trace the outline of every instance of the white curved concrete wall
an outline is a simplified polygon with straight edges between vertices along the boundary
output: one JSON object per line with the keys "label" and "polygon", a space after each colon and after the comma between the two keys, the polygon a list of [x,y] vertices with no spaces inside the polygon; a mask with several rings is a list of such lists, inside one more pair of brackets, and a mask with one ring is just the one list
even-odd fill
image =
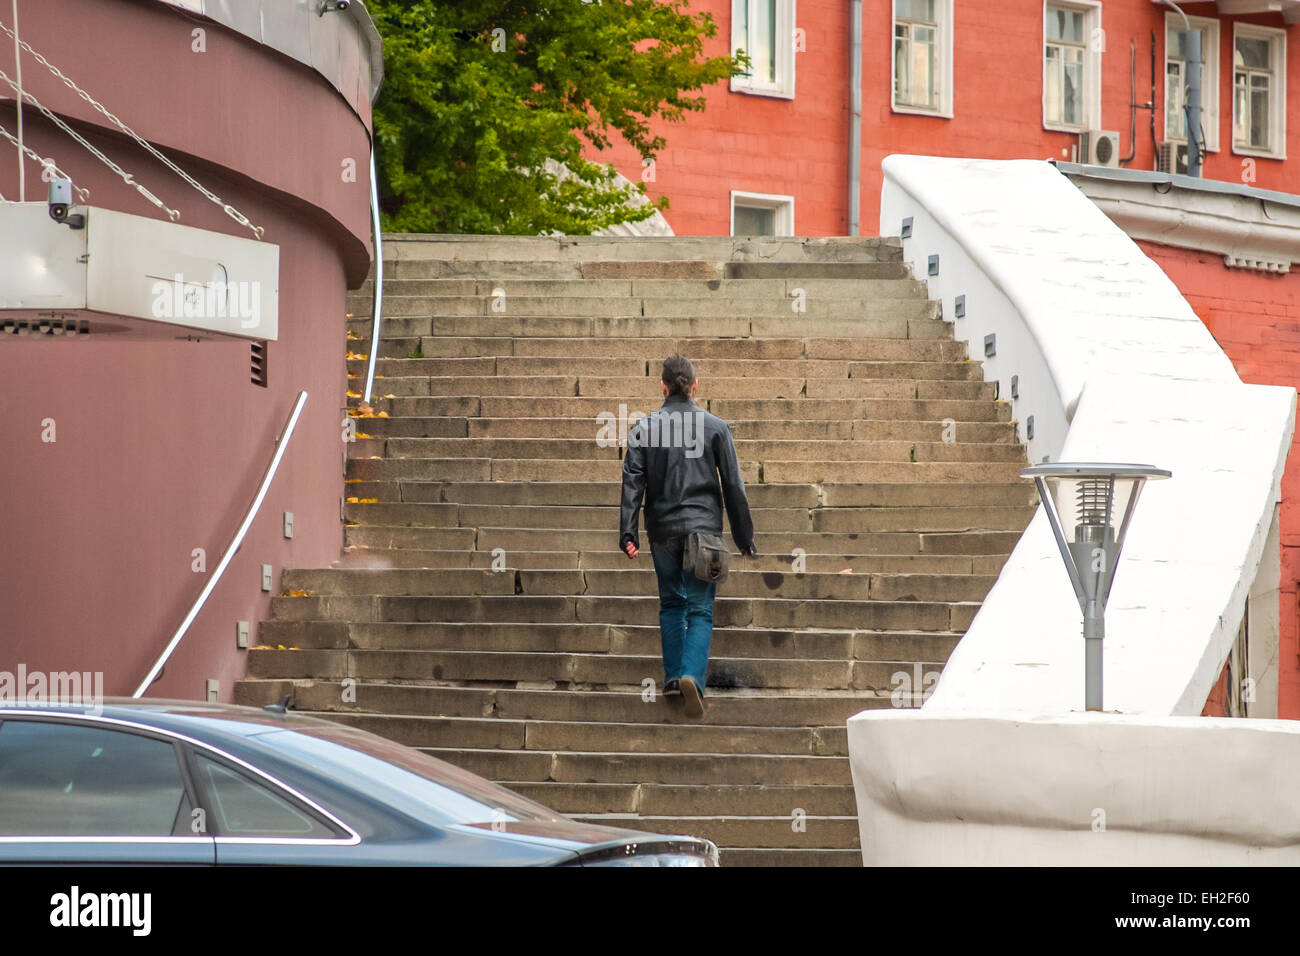
{"label": "white curved concrete wall", "polygon": [[[1084,661],[1079,608],[1041,507],[1022,537],[922,710],[868,711],[849,719],[849,741],[864,857],[868,864],[936,863],[1300,862],[1295,814],[1273,807],[1292,787],[1246,785],[1253,767],[1293,766],[1300,726],[1272,721],[1217,721],[1198,717],[1234,640],[1248,596],[1277,587],[1259,577],[1277,574],[1276,518],[1280,484],[1294,425],[1295,389],[1246,385],[1172,282],[1130,239],[1049,163],[890,156],[885,160],[880,235],[898,235],[904,219],[912,220],[903,255],[942,303],[945,316],[1013,408],[1023,441],[1031,415],[1030,459],[1143,462],[1172,470],[1173,479],[1148,484],[1136,511],[1107,608],[1104,681],[1106,714],[1083,713]],[[1107,841],[1097,841],[1089,815],[1100,806],[1111,819]],[[1276,619],[1251,641],[1274,643],[1259,659],[1276,657]],[[996,335],[996,354],[982,359],[989,333]],[[965,318],[954,318],[956,297],[965,296]],[[1019,397],[1011,399],[1011,376],[1018,377]],[[1251,757],[1240,767],[1234,746]],[[939,272],[926,275],[936,253]]]}
{"label": "white curved concrete wall", "polygon": [[[1036,421],[1030,459],[1144,462],[1172,470],[1172,480],[1148,484],[1139,503],[1113,587],[1106,619],[1105,698],[1107,709],[1128,713],[1199,714],[1232,645],[1274,515],[1294,418],[1294,389],[1241,384],[1229,360],[1174,285],[1134,242],[1049,163],[892,156],[885,161],[880,234],[896,235],[904,218],[912,218],[912,237],[904,240],[904,257],[925,277],[930,254],[939,253],[939,272],[927,282],[949,318],[957,295],[965,295],[966,317],[955,321],[955,335],[969,342],[973,359],[984,355],[984,335],[996,333],[996,355],[984,360],[985,378],[999,380],[1001,397],[1009,399],[1011,375],[1019,377],[1019,399],[1010,399],[1023,439],[1030,415]],[[1083,652],[1080,612],[1041,508],[951,659],[926,707],[938,710],[1061,713],[1083,708]]]}

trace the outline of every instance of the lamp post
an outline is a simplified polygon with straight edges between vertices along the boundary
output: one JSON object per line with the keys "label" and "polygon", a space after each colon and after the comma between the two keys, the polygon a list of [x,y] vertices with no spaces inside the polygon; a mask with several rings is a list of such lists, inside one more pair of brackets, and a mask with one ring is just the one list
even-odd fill
{"label": "lamp post", "polygon": [[1169,479],[1171,472],[1146,465],[1102,463],[1055,463],[1034,465],[1021,470],[1021,477],[1033,478],[1083,614],[1083,634],[1085,641],[1085,709],[1102,711],[1102,670],[1105,609],[1118,560],[1139,494],[1146,480]]}

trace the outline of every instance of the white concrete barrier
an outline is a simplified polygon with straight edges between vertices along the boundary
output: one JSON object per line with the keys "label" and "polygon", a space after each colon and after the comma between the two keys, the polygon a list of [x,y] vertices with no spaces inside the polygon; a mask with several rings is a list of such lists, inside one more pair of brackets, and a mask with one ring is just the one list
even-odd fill
{"label": "white concrete barrier", "polygon": [[[851,718],[848,731],[864,859],[870,865],[1300,865],[1300,722],[1277,720],[1077,714],[1034,718],[940,713],[923,710],[877,711]],[[870,773],[860,766],[860,756],[870,754]]]}

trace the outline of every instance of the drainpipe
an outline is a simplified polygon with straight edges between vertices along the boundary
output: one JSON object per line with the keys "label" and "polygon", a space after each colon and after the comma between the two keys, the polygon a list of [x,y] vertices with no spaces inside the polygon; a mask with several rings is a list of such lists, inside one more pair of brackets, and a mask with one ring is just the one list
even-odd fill
{"label": "drainpipe", "polygon": [[848,165],[848,215],[847,236],[860,236],[860,198],[862,86],[862,0],[850,0],[850,46],[849,97],[850,109]]}
{"label": "drainpipe", "polygon": [[19,202],[25,202],[25,158],[23,146],[24,141],[22,62],[19,35],[18,11],[17,0],[13,0],[13,24],[15,68],[17,91],[16,98],[17,126]]}
{"label": "drainpipe", "polygon": [[1202,58],[1200,30],[1193,31],[1185,12],[1172,0],[1158,0],[1164,5],[1175,11],[1183,19],[1187,66],[1185,110],[1188,145],[1188,176],[1197,177],[1202,176],[1202,153],[1201,149],[1202,133],[1200,121],[1201,109]]}

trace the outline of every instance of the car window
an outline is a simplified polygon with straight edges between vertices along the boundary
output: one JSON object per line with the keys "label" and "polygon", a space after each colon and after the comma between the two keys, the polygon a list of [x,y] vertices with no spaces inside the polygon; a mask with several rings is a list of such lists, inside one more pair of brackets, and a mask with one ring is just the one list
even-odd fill
{"label": "car window", "polygon": [[245,837],[329,839],[340,836],[334,830],[264,785],[225,765],[200,754],[195,754],[195,761],[200,779],[199,785],[212,806],[206,808],[210,830],[216,835]]}
{"label": "car window", "polygon": [[171,743],[127,732],[77,724],[9,719],[0,724],[0,836],[170,836],[180,816],[186,791],[175,749]]}

